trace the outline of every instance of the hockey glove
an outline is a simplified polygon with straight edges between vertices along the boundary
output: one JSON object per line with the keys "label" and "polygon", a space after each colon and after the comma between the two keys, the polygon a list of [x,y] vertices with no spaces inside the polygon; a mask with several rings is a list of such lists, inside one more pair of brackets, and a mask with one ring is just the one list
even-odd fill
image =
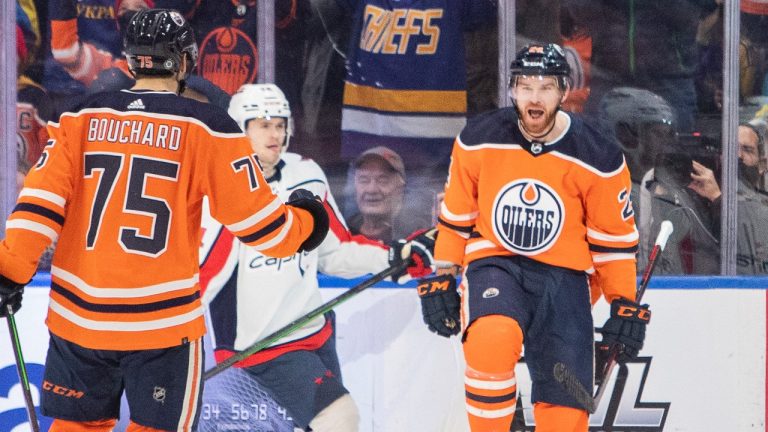
{"label": "hockey glove", "polygon": [[329,218],[321,199],[308,190],[299,188],[293,191],[289,197],[288,205],[306,210],[311,214],[314,220],[314,224],[313,231],[300,247],[299,252],[307,251],[311,251],[318,247],[324,240],[329,229]]}
{"label": "hockey glove", "polygon": [[20,310],[24,285],[16,283],[0,275],[0,317],[5,317],[9,315],[8,306],[10,306],[13,314]]}
{"label": "hockey glove", "polygon": [[410,259],[410,264],[401,272],[392,276],[392,280],[398,283],[402,283],[414,278],[424,277],[432,273],[434,269],[434,261],[433,254],[437,230],[435,227],[427,230],[420,230],[413,233],[405,239],[401,239],[394,242],[390,245],[389,254],[389,262],[390,266],[395,266],[400,264],[404,261]]}
{"label": "hockey glove", "polygon": [[457,291],[455,277],[448,274],[419,280],[417,291],[421,301],[423,319],[429,330],[441,336],[448,337],[460,333],[460,297]]}
{"label": "hockey glove", "polygon": [[647,325],[652,317],[647,305],[640,305],[632,301],[622,298],[618,298],[611,303],[610,316],[603,327],[599,331],[603,336],[602,342],[598,347],[598,351],[611,349],[618,344],[619,352],[617,360],[622,363],[636,359],[643,346]]}

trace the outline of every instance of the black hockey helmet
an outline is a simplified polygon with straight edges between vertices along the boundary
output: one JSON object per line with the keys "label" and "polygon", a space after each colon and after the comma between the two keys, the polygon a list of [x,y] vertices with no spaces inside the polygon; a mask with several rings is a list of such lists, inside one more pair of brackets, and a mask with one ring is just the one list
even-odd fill
{"label": "black hockey helmet", "polygon": [[134,74],[155,75],[172,75],[179,71],[184,53],[188,54],[190,63],[188,73],[195,67],[198,57],[198,49],[193,29],[179,12],[169,9],[143,9],[135,14],[130,21],[124,33],[124,48],[129,68]]}
{"label": "black hockey helmet", "polygon": [[570,79],[570,67],[566,59],[563,49],[559,45],[550,43],[551,44],[531,44],[526,46],[517,53],[515,60],[511,62],[510,73],[512,80],[519,76],[536,76],[540,75],[549,76],[562,77],[566,79]]}

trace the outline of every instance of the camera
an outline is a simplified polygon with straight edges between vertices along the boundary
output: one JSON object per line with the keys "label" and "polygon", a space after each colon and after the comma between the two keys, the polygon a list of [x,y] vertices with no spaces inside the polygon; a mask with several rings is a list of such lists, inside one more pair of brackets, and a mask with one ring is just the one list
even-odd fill
{"label": "camera", "polygon": [[698,133],[678,134],[673,150],[669,150],[661,153],[656,156],[654,167],[654,175],[657,180],[672,186],[685,187],[692,181],[691,176],[694,160],[713,170],[716,179],[720,179],[720,152],[716,140],[704,136]]}

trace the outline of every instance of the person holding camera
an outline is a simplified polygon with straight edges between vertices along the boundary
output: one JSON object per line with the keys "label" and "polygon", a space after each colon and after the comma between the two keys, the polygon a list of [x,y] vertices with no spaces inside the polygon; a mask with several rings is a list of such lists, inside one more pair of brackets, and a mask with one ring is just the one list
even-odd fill
{"label": "person holding camera", "polygon": [[[659,272],[669,274],[717,274],[720,268],[720,249],[719,240],[722,192],[717,179],[718,160],[710,154],[703,153],[688,155],[677,153],[659,154],[655,168],[647,173],[641,191],[641,208],[650,207],[650,232],[657,229],[662,220],[670,220],[676,228],[667,245],[668,252],[659,262]],[[741,123],[738,129],[739,152],[738,187],[738,203],[737,270],[739,274],[768,274],[768,236],[758,229],[759,221],[768,220],[768,200],[757,188],[759,177],[759,153],[762,137],[760,130],[750,123]],[[645,237],[641,242],[649,243],[653,240]]]}

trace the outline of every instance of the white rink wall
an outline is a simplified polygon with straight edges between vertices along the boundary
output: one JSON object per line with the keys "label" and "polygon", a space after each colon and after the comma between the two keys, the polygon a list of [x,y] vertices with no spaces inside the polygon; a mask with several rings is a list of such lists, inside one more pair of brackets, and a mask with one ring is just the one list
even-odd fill
{"label": "white rink wall", "polygon": [[[768,278],[658,278],[644,298],[654,312],[642,357],[619,372],[626,376],[619,386],[610,385],[597,412],[591,417],[590,430],[639,431],[764,431],[766,415],[766,290]],[[338,349],[345,383],[358,404],[362,420],[360,432],[468,432],[464,410],[463,359],[458,338],[447,339],[431,334],[422,323],[418,299],[412,288],[392,288],[373,288],[363,292],[337,308]],[[24,299],[24,306],[16,318],[33,388],[33,400],[39,405],[39,390],[48,337],[44,322],[47,304],[47,287],[28,287]],[[29,431],[7,327],[4,323],[0,328],[0,432]],[[263,432],[289,430],[289,424],[251,414],[245,422],[241,413],[236,420],[228,407],[218,406],[215,419],[208,411],[208,423],[220,430],[224,427]],[[521,399],[516,431],[533,431],[533,420],[529,398],[530,378],[522,362],[517,369]],[[601,301],[595,309],[595,323],[601,325],[607,316],[608,306]],[[329,299],[343,292],[344,288],[324,288],[323,297]],[[324,286],[350,284],[337,279],[323,279]],[[51,420],[42,417],[44,432]],[[126,422],[123,418],[117,430],[123,430]]]}

